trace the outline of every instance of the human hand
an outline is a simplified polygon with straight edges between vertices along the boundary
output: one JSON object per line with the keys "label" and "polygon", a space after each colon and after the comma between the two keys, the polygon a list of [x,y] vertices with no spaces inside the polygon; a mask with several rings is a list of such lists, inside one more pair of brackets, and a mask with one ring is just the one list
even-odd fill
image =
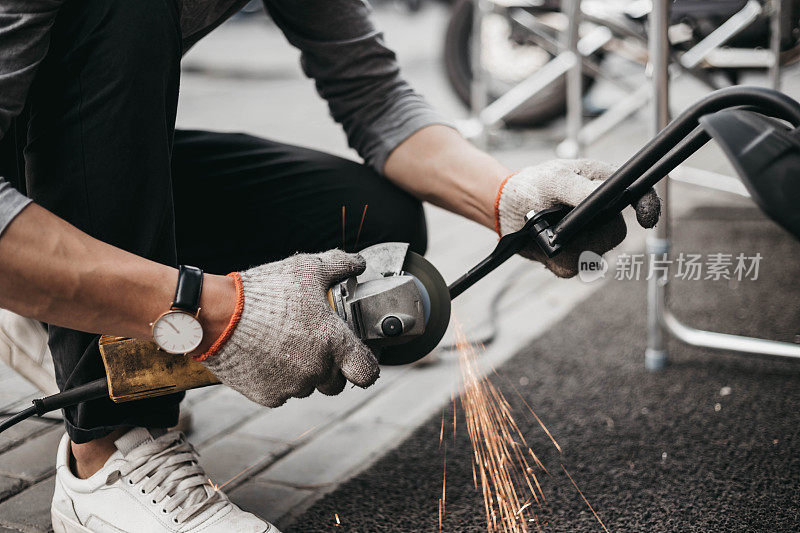
{"label": "human hand", "polygon": [[[615,171],[615,167],[603,162],[585,159],[575,160],[553,160],[534,166],[525,168],[509,177],[499,189],[495,209],[496,230],[500,236],[517,231],[525,225],[525,215],[532,210],[538,212],[561,204],[573,207],[581,202]],[[621,243],[626,235],[626,226],[622,216],[618,214],[610,220],[599,225],[585,228],[571,240],[557,256],[549,259],[534,243],[519,252],[525,257],[542,263],[559,277],[574,277],[578,272],[578,259],[581,252],[588,250],[601,255]],[[635,205],[637,220],[642,227],[649,228],[655,226],[660,214],[660,199],[651,188]]]}
{"label": "human hand", "polygon": [[366,264],[360,255],[331,250],[321,254],[298,254],[283,260],[259,266],[237,274],[238,323],[216,353],[206,354],[198,359],[221,381],[257,403],[270,407],[280,406],[290,397],[306,397],[316,389],[325,394],[334,396],[343,390],[346,379],[362,387],[370,386],[379,376],[379,367],[374,355],[335,313],[327,301],[326,292],[334,284],[364,271]]}

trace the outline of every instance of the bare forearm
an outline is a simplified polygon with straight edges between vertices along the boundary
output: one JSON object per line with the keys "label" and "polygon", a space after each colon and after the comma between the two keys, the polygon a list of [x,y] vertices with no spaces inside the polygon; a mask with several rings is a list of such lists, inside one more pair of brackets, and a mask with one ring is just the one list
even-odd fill
{"label": "bare forearm", "polygon": [[[15,218],[0,238],[0,307],[49,323],[83,331],[141,338],[150,338],[149,323],[170,307],[177,278],[177,269],[139,257],[91,237],[37,205],[31,204]],[[232,282],[221,276],[206,276],[201,305],[207,304],[204,314],[207,338],[222,330],[232,311]]]}
{"label": "bare forearm", "polygon": [[397,147],[387,160],[384,171],[390,180],[416,197],[457,213],[490,228],[494,228],[494,218],[493,205],[501,182],[511,171],[489,155],[473,146],[452,129],[444,126],[434,125],[418,131]]}

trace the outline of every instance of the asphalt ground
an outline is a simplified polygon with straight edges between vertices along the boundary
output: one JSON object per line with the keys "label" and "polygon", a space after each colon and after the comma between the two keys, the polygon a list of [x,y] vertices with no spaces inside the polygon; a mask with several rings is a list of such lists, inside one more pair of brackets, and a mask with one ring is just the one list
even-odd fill
{"label": "asphalt ground", "polygon": [[[521,430],[552,475],[543,482],[549,505],[538,513],[546,531],[603,531],[559,466],[564,464],[610,531],[797,531],[800,523],[800,394],[800,362],[707,351],[670,341],[670,365],[661,372],[647,372],[642,365],[645,345],[645,281],[611,280],[548,332],[499,368],[493,379],[511,403]],[[672,281],[671,296],[676,315],[690,325],[792,342],[800,331],[800,284],[798,280],[800,244],[753,208],[706,208],[694,210],[674,225],[675,255],[683,252],[762,254],[757,281]],[[439,446],[441,415],[436,415],[376,464],[319,501],[288,528],[290,532],[341,531],[438,531],[438,502],[442,489],[443,454]],[[471,458],[462,409],[457,405],[457,434],[452,436],[452,405],[444,413],[447,454],[447,494],[443,531],[485,531],[482,495],[473,487]],[[563,449],[559,455],[512,389],[512,383],[547,425]]]}

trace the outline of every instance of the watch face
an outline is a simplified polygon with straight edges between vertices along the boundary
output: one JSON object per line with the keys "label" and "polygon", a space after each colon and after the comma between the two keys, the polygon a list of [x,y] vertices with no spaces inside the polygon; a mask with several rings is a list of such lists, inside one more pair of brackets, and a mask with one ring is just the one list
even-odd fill
{"label": "watch face", "polygon": [[201,342],[203,335],[203,331],[199,321],[193,316],[183,311],[170,311],[158,318],[153,326],[153,336],[157,345],[166,352],[176,354],[185,354],[197,348]]}

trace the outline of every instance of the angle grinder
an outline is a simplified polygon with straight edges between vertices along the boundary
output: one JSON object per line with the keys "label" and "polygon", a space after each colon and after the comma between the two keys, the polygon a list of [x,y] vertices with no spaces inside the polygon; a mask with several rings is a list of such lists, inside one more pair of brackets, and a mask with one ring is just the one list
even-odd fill
{"label": "angle grinder", "polygon": [[[395,365],[413,362],[427,355],[440,341],[448,326],[450,315],[450,292],[442,276],[432,264],[419,255],[410,251],[407,243],[382,243],[360,251],[366,262],[366,269],[361,275],[349,278],[331,287],[327,293],[328,302],[336,313],[373,352],[381,364]],[[98,380],[91,392],[99,397],[107,396],[117,403],[168,394],[218,383],[217,379],[205,366],[189,357],[165,353],[151,341],[103,335],[99,340],[99,349],[107,377]],[[38,409],[50,409],[52,396],[41,400]]]}
{"label": "angle grinder", "polygon": [[449,323],[451,304],[449,289],[442,276],[433,265],[421,256],[409,250],[407,243],[382,243],[364,249],[360,253],[366,262],[366,270],[359,276],[347,279],[328,290],[328,300],[338,315],[375,354],[381,364],[396,365],[410,363],[423,357],[433,350],[445,333]]}

